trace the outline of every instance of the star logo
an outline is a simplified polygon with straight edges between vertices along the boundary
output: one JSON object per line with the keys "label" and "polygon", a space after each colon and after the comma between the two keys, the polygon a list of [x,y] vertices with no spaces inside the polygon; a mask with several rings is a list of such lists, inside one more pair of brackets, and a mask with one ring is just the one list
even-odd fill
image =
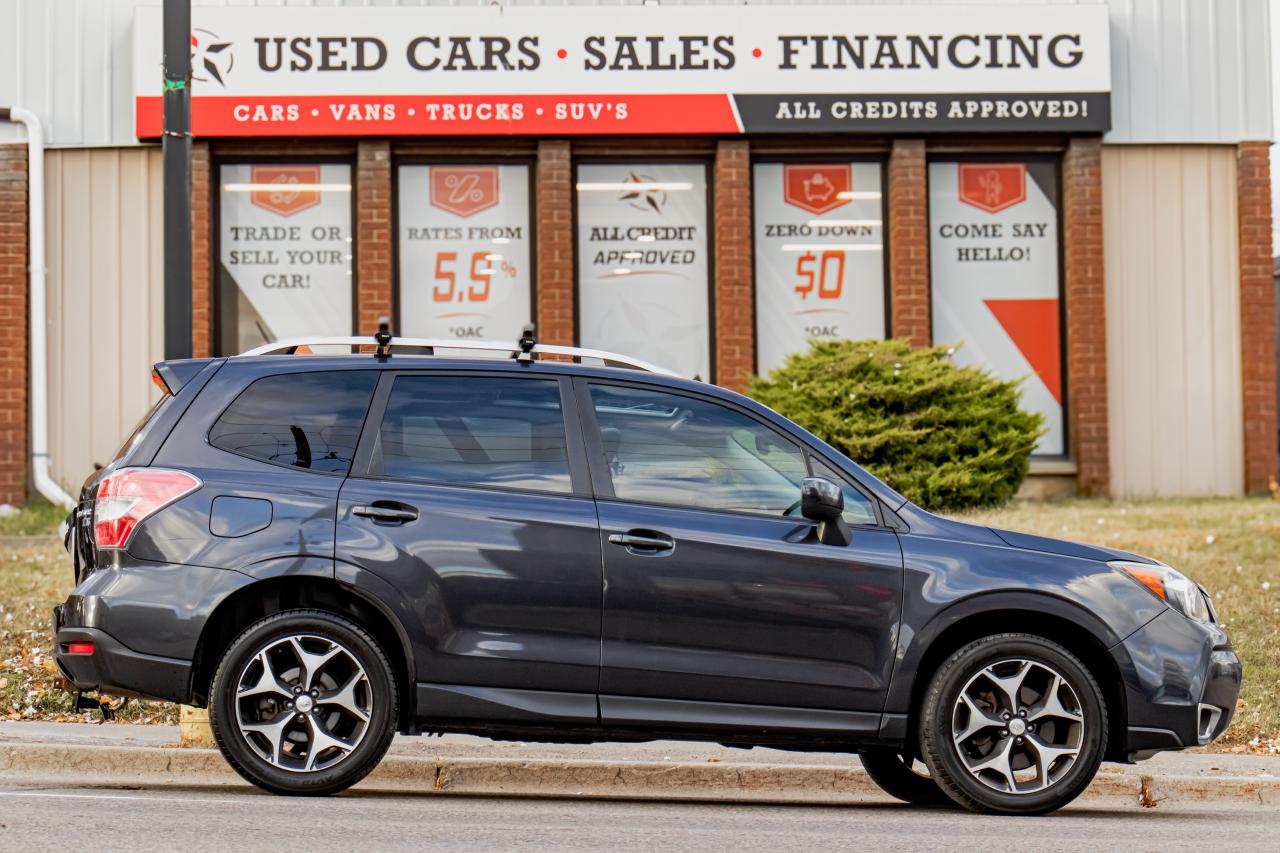
{"label": "star logo", "polygon": [[225,88],[226,84],[225,79],[234,66],[234,55],[230,50],[233,42],[223,41],[213,32],[202,29],[195,29],[191,37],[192,55],[191,53],[192,79],[201,82],[215,81]]}
{"label": "star logo", "polygon": [[630,172],[624,184],[634,185],[635,189],[628,189],[620,196],[619,200],[626,201],[634,208],[640,210],[651,210],[656,213],[660,214],[667,201],[667,193],[654,178]]}

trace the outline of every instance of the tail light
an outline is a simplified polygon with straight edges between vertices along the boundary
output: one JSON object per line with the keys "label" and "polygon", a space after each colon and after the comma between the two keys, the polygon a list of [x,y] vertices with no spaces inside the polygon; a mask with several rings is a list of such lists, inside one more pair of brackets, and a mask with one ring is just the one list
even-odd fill
{"label": "tail light", "polygon": [[94,505],[94,537],[97,548],[125,548],[136,525],[160,510],[200,488],[203,482],[186,471],[156,468],[124,468],[114,472],[100,483]]}

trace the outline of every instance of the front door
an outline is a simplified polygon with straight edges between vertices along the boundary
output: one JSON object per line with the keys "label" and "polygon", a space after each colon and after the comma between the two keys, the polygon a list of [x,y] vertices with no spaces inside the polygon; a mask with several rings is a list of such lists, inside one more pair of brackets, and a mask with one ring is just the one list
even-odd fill
{"label": "front door", "polygon": [[545,718],[549,716],[596,721],[602,582],[597,520],[576,435],[567,441],[562,393],[569,394],[569,381],[542,374],[452,374],[436,370],[385,375],[374,401],[352,477],[343,485],[338,505],[337,565],[354,565],[383,578],[412,614],[420,714],[441,717]]}
{"label": "front door", "polygon": [[873,731],[878,725],[891,670],[902,588],[902,556],[895,532],[880,526],[873,499],[846,483],[846,515],[854,534],[847,548],[819,544],[810,522],[797,516],[800,483],[814,464],[801,446],[748,412],[727,402],[640,386],[579,381],[579,395],[598,500],[606,588],[602,646],[601,711],[604,722],[666,718],[671,723],[806,726],[817,724],[850,731]]}

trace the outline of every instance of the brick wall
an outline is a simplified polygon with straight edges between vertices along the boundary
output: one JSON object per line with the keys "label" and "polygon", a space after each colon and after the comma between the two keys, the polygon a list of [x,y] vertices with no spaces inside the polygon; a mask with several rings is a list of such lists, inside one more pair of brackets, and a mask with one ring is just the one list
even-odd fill
{"label": "brick wall", "polygon": [[908,340],[915,346],[928,346],[931,341],[927,198],[927,176],[924,141],[920,140],[894,140],[888,166],[888,222],[891,330],[892,337]]}
{"label": "brick wall", "polygon": [[358,285],[357,308],[358,334],[371,335],[377,331],[379,317],[392,317],[392,260],[393,242],[391,230],[391,159],[389,142],[376,140],[361,140],[358,145],[356,176],[357,205],[356,220],[356,273]]}
{"label": "brick wall", "polygon": [[1245,490],[1251,493],[1265,490],[1271,478],[1277,476],[1276,335],[1272,262],[1269,142],[1243,142],[1237,149],[1238,242],[1240,287]]}
{"label": "brick wall", "polygon": [[719,141],[715,155],[713,180],[714,309],[715,383],[739,392],[745,391],[748,378],[754,370],[754,331],[750,145],[746,140]]}
{"label": "brick wall", "polygon": [[1062,207],[1066,318],[1066,372],[1069,431],[1072,454],[1077,465],[1077,491],[1087,495],[1107,495],[1110,490],[1110,472],[1107,400],[1107,369],[1102,204],[1101,141],[1096,138],[1072,140],[1063,161],[1063,203]]}
{"label": "brick wall", "polygon": [[192,296],[192,357],[200,358],[212,355],[211,232],[212,210],[210,153],[208,142],[194,142],[192,153],[192,274],[191,278]]}
{"label": "brick wall", "polygon": [[27,488],[28,428],[27,395],[28,373],[28,309],[27,154],[25,144],[0,146],[0,322],[5,326],[5,334],[0,340],[0,503],[25,504]]}
{"label": "brick wall", "polygon": [[574,294],[573,176],[569,142],[560,140],[539,141],[535,171],[536,268],[536,295],[535,318],[538,340],[547,344],[575,345]]}

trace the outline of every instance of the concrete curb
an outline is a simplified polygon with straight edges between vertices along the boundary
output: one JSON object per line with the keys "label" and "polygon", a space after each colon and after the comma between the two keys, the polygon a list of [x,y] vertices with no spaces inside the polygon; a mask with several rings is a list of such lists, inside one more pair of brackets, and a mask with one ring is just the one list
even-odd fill
{"label": "concrete curb", "polygon": [[[359,786],[361,790],[425,794],[801,803],[834,805],[887,799],[861,768],[795,764],[640,762],[636,761],[459,759],[391,755]],[[0,745],[0,773],[21,776],[22,784],[38,783],[212,787],[246,784],[228,766],[216,749],[121,747],[32,743]],[[1135,770],[1104,768],[1084,796],[1086,800],[1152,806],[1168,803],[1226,802],[1237,805],[1280,806],[1280,779],[1228,776],[1148,776]]]}

